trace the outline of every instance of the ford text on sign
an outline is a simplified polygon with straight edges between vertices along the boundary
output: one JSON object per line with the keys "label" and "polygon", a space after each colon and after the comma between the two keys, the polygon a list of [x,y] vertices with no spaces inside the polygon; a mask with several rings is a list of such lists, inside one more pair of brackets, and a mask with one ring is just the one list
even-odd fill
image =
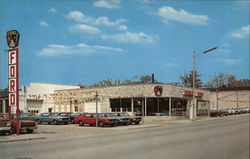
{"label": "ford text on sign", "polygon": [[17,106],[18,94],[18,49],[16,48],[14,49],[8,50],[8,65],[9,63],[8,70],[8,74],[9,80],[8,84],[9,86],[9,106]]}

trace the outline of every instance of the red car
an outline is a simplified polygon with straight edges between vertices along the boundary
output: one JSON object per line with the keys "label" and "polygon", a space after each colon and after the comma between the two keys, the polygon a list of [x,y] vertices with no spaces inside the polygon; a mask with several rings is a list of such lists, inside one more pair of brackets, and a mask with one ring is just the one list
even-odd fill
{"label": "red car", "polygon": [[[106,125],[112,126],[116,126],[118,122],[118,120],[114,118],[110,117],[109,117],[104,113],[98,113],[98,124],[101,128],[102,127]],[[97,121],[96,116],[97,116],[96,113],[86,113],[79,117],[77,117],[79,121],[79,126],[84,126],[84,124],[95,125],[96,125],[96,119]]]}
{"label": "red car", "polygon": [[82,118],[82,116],[86,113],[75,113],[73,120],[73,122],[71,123],[75,124],[79,124],[79,122]]}
{"label": "red car", "polygon": [[[26,120],[20,119],[19,122],[19,128],[20,132],[25,131],[28,133],[33,133],[33,130],[36,129],[37,129],[37,125],[35,121],[30,120]],[[11,114],[11,125],[12,133],[16,133],[17,125],[17,123],[16,114]],[[2,118],[9,119],[8,114],[6,113],[1,113],[0,116]]]}

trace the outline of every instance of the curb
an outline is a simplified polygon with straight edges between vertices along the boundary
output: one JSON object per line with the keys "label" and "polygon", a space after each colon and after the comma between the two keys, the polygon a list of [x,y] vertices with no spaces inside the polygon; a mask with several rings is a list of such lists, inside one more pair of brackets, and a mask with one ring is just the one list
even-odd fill
{"label": "curb", "polygon": [[131,128],[127,128],[127,130],[134,130],[143,129],[152,128],[163,127],[163,125],[153,125],[151,126],[147,126],[139,127]]}
{"label": "curb", "polygon": [[7,139],[3,141],[0,141],[0,143],[14,142],[21,141],[26,141],[33,140],[37,140],[48,139],[45,137],[36,137],[32,138],[28,138],[16,139]]}

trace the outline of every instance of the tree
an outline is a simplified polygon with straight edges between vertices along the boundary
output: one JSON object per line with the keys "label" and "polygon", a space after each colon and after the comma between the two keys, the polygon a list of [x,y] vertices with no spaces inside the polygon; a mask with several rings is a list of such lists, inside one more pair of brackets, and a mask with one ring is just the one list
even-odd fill
{"label": "tree", "polygon": [[146,75],[145,76],[141,76],[140,79],[140,83],[152,83],[152,76]]}
{"label": "tree", "polygon": [[250,86],[250,80],[248,79],[243,79],[237,80],[235,76],[233,75],[222,73],[216,73],[211,77],[210,78],[209,82],[204,86],[207,88],[214,88],[231,87],[241,87]]}
{"label": "tree", "polygon": [[235,76],[231,75],[227,75],[223,73],[215,73],[215,74],[211,76],[209,82],[204,86],[207,88],[216,88],[227,87],[229,79],[234,80],[235,78]]}
{"label": "tree", "polygon": [[[182,85],[186,87],[193,87],[193,71],[189,71],[191,72],[189,74],[185,73],[179,77],[181,82],[181,86]],[[196,70],[195,73],[195,87],[197,88],[201,88],[203,84],[200,78],[201,74],[199,74]]]}
{"label": "tree", "polygon": [[110,79],[100,81],[95,83],[89,86],[92,87],[96,87],[107,86],[122,85],[130,84],[143,83],[151,83],[152,81],[152,77],[148,75],[143,75],[145,76],[134,76],[129,79],[121,80],[120,79],[116,80],[109,78]]}

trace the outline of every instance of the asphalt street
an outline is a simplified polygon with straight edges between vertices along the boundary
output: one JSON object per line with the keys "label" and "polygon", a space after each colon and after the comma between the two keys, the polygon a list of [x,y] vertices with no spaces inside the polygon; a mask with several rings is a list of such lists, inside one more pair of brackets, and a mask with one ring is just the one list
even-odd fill
{"label": "asphalt street", "polygon": [[225,118],[217,120],[212,120],[181,123],[165,123],[160,127],[152,127],[136,129],[122,129],[114,131],[114,128],[110,129],[104,129],[100,128],[101,133],[84,136],[80,136],[74,137],[68,136],[64,138],[59,138],[55,137],[42,140],[20,141],[18,142],[0,143],[0,158],[3,159],[22,159],[34,159],[38,158],[45,159],[49,158],[54,159],[60,158],[81,159],[249,159],[249,115],[245,115],[231,118]]}

